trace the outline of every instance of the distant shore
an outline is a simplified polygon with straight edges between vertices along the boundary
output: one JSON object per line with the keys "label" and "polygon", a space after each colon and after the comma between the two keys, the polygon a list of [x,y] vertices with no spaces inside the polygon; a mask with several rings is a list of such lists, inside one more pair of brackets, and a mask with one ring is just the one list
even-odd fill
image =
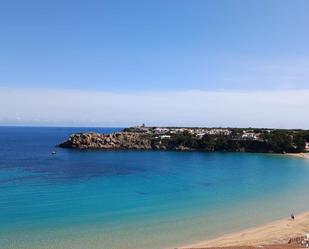
{"label": "distant shore", "polygon": [[248,229],[243,230],[239,232],[223,235],[214,239],[198,242],[194,244],[184,246],[179,248],[183,249],[196,248],[219,247],[232,246],[259,246],[264,245],[283,244],[287,244],[290,238],[298,237],[299,236],[303,236],[307,233],[309,233],[309,212],[304,212],[306,213],[299,214],[295,216],[295,220],[293,220],[288,217],[285,219],[278,220],[265,225]]}
{"label": "distant shore", "polygon": [[269,129],[245,128],[210,128],[168,127],[153,127],[140,126],[126,128],[119,132],[108,134],[102,134],[91,132],[85,132],[72,134],[67,140],[57,146],[64,148],[78,149],[109,150],[160,150],[183,151],[227,152],[242,152],[265,153],[274,153],[278,154],[291,153],[303,153],[309,150],[309,130],[291,130]]}
{"label": "distant shore", "polygon": [[305,152],[307,153],[288,153],[285,155],[296,157],[305,159],[309,159],[309,152]]}

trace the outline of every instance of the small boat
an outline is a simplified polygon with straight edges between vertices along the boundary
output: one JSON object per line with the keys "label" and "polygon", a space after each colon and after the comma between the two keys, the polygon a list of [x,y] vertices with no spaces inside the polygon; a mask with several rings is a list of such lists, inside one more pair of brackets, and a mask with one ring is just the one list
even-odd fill
{"label": "small boat", "polygon": [[52,153],[50,154],[55,155],[56,153],[56,151],[52,151]]}

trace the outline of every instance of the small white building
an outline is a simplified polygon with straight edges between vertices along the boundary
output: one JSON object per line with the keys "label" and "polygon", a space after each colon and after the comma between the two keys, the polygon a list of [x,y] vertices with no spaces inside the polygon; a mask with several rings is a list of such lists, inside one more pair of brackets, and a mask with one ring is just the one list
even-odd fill
{"label": "small white building", "polygon": [[305,150],[309,152],[309,142],[306,142],[305,145]]}
{"label": "small white building", "polygon": [[169,135],[161,135],[160,138],[163,139],[170,139],[172,137]]}
{"label": "small white building", "polygon": [[243,139],[248,139],[257,140],[258,139],[258,135],[256,133],[252,132],[247,132],[245,130],[242,136]]}
{"label": "small white building", "polygon": [[164,128],[158,128],[160,127],[154,129],[154,131],[155,134],[164,134],[170,131],[168,130],[170,129]]}
{"label": "small white building", "polygon": [[206,134],[204,133],[198,133],[197,132],[196,137],[200,139],[204,137],[203,136]]}
{"label": "small white building", "polygon": [[213,135],[223,135],[227,136],[231,134],[231,131],[227,129],[220,129],[212,128],[214,129],[209,129],[205,131],[206,134]]}

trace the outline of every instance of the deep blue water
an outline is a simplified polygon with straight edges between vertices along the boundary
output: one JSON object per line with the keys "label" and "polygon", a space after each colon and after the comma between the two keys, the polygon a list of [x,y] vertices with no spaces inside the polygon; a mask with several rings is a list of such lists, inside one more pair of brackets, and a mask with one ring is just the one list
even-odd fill
{"label": "deep blue water", "polygon": [[[208,238],[224,232],[232,231],[283,217],[291,212],[305,211],[309,203],[309,198],[306,193],[308,186],[309,161],[277,155],[234,153],[170,152],[158,151],[82,151],[58,148],[54,146],[66,139],[71,133],[82,131],[95,131],[107,133],[120,130],[119,128],[58,128],[0,127],[0,248],[118,248],[173,248],[178,245]],[[58,154],[52,155],[53,150]]]}

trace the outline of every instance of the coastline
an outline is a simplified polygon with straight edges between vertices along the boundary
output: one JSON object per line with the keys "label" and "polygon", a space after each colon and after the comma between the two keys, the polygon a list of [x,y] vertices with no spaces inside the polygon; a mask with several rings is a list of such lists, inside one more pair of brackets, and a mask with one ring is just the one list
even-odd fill
{"label": "coastline", "polygon": [[284,155],[291,156],[305,159],[309,159],[309,152],[306,152],[302,153],[287,153]]}
{"label": "coastline", "polygon": [[309,211],[307,212],[295,215],[295,220],[289,219],[291,218],[282,219],[260,226],[247,229],[237,232],[223,235],[213,239],[202,241],[192,244],[183,246],[178,248],[185,249],[193,249],[212,247],[240,246],[259,246],[266,245],[283,244],[287,244],[290,238],[302,236],[309,232]]}
{"label": "coastline", "polygon": [[309,137],[309,131],[291,130],[263,129],[241,128],[212,128],[168,127],[148,127],[142,126],[125,128],[121,131],[107,134],[91,132],[81,132],[72,134],[63,142],[56,146],[63,148],[86,150],[92,149],[97,150],[157,150],[180,151],[194,151],[217,152],[241,152],[264,153],[295,153],[304,151],[303,144],[307,150],[309,145],[307,138],[307,134]]}

